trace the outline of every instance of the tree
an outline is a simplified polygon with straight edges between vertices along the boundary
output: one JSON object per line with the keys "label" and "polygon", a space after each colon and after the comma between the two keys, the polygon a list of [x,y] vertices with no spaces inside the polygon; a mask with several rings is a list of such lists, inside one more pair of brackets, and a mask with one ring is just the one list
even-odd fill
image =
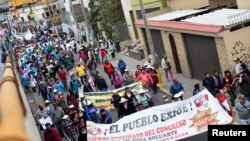
{"label": "tree", "polygon": [[119,0],[90,0],[89,4],[90,12],[89,16],[90,22],[95,33],[98,34],[100,33],[100,30],[98,26],[98,23],[100,23],[102,29],[106,34],[108,38],[113,39],[113,34],[112,25],[124,20],[123,9],[122,11],[121,1]]}

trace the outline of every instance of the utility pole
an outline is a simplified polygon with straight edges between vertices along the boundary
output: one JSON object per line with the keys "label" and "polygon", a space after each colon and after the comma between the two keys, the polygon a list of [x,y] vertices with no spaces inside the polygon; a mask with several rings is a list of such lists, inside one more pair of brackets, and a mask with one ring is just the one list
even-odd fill
{"label": "utility pole", "polygon": [[86,34],[87,42],[91,41],[90,40],[90,33],[88,20],[88,16],[84,7],[83,0],[80,0],[80,1],[82,12],[84,16],[85,23],[86,29],[87,27]]}
{"label": "utility pole", "polygon": [[139,0],[141,11],[142,16],[144,21],[144,25],[146,33],[147,39],[148,39],[148,43],[152,58],[152,63],[156,70],[159,81],[158,84],[160,86],[162,85],[162,81],[161,74],[159,68],[158,61],[156,59],[156,55],[154,45],[152,41],[152,37],[148,26],[148,22],[146,16],[144,6],[142,0]]}
{"label": "utility pole", "polygon": [[152,41],[152,37],[150,31],[148,27],[148,24],[145,12],[144,6],[142,0],[139,0],[141,11],[142,17],[144,21],[144,25],[146,33],[147,38],[150,51],[151,52],[152,60],[151,60],[155,68],[158,68],[158,63],[156,62],[156,58],[155,49]]}

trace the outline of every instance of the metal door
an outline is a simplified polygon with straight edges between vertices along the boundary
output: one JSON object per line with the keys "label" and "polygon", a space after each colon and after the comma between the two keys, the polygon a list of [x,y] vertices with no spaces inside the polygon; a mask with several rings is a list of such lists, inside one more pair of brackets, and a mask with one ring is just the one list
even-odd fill
{"label": "metal door", "polygon": [[218,55],[214,38],[210,37],[194,35],[187,34],[183,34],[184,40],[186,45],[187,51],[188,56],[192,74],[192,77],[196,79],[202,80],[205,72],[207,72],[211,74],[216,70],[220,72],[221,72],[221,69],[219,61]]}

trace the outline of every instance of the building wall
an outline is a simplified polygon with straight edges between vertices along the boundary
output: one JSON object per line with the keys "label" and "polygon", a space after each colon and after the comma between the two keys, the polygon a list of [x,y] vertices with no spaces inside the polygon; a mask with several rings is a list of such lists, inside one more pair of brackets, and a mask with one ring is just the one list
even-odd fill
{"label": "building wall", "polygon": [[169,38],[169,34],[173,34],[172,35],[174,38],[176,45],[178,53],[180,63],[182,72],[183,75],[187,77],[191,78],[191,72],[190,67],[188,61],[187,53],[184,41],[181,33],[173,32],[162,31],[162,36],[165,49],[166,53],[170,60],[170,63],[172,67],[174,72],[176,72],[176,67],[174,61],[174,60],[170,43]]}
{"label": "building wall", "polygon": [[[229,66],[227,66],[233,70],[234,70],[235,64],[233,61],[237,58],[239,58],[248,65],[249,68],[250,66],[250,41],[249,39],[250,27],[246,27],[232,32],[228,31],[221,33],[222,38],[223,37],[225,45],[226,53],[228,58],[228,62]],[[224,52],[223,49],[222,52]]]}
{"label": "building wall", "polygon": [[211,8],[214,8],[226,5],[228,7],[238,6],[237,5],[237,4],[236,0],[209,0],[209,4]]}
{"label": "building wall", "polygon": [[166,0],[167,2],[168,7],[172,8],[170,9],[172,10],[187,9],[194,9],[203,7],[208,6],[209,6],[209,4],[208,0]]}
{"label": "building wall", "polygon": [[230,68],[229,65],[227,53],[225,53],[225,50],[227,50],[225,46],[225,43],[222,37],[216,37],[215,40],[217,51],[220,64],[221,68],[221,72],[224,73],[224,71],[229,69]]}
{"label": "building wall", "polygon": [[130,37],[133,42],[136,40],[135,33],[134,28],[133,30],[133,25],[130,13],[131,10],[132,12],[132,7],[130,1],[131,0],[121,0],[121,4],[122,4],[123,11],[127,25]]}
{"label": "building wall", "polygon": [[[144,5],[145,10],[146,9],[148,8],[161,7],[162,9],[162,1],[160,0],[142,0]],[[131,1],[131,5],[134,11],[136,10],[140,10],[141,8],[140,7],[139,0],[129,0]]]}
{"label": "building wall", "polygon": [[250,9],[250,1],[248,0],[237,0],[237,4],[239,9]]}

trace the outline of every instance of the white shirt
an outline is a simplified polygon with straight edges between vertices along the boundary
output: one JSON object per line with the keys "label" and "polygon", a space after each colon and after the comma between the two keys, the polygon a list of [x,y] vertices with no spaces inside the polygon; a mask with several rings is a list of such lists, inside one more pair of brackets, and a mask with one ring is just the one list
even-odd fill
{"label": "white shirt", "polygon": [[241,68],[241,63],[237,64],[235,68],[236,68],[236,74],[240,74],[243,70],[242,66]]}

